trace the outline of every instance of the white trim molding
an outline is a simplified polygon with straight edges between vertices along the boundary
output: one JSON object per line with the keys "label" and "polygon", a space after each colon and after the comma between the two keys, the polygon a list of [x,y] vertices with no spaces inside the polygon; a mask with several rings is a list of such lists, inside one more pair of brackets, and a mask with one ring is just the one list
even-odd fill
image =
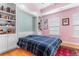
{"label": "white trim molding", "polygon": [[29,32],[19,32],[18,35],[18,39],[20,37],[24,37],[35,33],[31,31],[27,31]]}
{"label": "white trim molding", "polygon": [[62,42],[61,46],[65,46],[77,49],[79,49],[79,44],[77,43],[72,42],[62,41]]}
{"label": "white trim molding", "polygon": [[41,14],[41,16],[43,16],[55,13],[66,10],[72,8],[79,6],[79,4],[77,3],[71,3],[73,4],[69,4],[62,7],[57,8],[45,13]]}
{"label": "white trim molding", "polygon": [[20,9],[29,14],[36,17],[40,15],[36,12],[29,11],[29,10],[23,3],[19,3],[15,5],[17,6],[16,7],[20,8]]}
{"label": "white trim molding", "polygon": [[74,45],[79,45],[78,43],[70,42],[66,41],[62,41],[62,43],[66,43]]}

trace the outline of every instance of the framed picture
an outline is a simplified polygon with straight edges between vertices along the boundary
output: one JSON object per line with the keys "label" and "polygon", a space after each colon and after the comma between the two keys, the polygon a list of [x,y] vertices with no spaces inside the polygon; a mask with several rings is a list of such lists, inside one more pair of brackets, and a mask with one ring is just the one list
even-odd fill
{"label": "framed picture", "polygon": [[43,29],[43,18],[41,17],[39,17],[38,26],[38,28],[41,32]]}
{"label": "framed picture", "polygon": [[68,26],[69,24],[69,18],[63,18],[62,21],[62,25],[64,26]]}
{"label": "framed picture", "polygon": [[40,19],[38,23],[38,26],[39,30],[42,30],[42,19]]}

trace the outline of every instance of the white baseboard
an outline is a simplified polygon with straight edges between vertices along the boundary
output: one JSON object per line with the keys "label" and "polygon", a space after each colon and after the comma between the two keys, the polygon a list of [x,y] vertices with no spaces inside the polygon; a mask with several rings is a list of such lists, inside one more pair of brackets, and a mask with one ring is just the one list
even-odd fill
{"label": "white baseboard", "polygon": [[66,43],[75,45],[79,45],[79,43],[70,42],[66,41],[62,41],[62,43]]}
{"label": "white baseboard", "polygon": [[70,42],[64,41],[63,40],[61,45],[64,46],[71,47],[72,48],[79,49],[79,44],[77,43]]}
{"label": "white baseboard", "polygon": [[18,33],[18,37],[24,37],[28,35],[34,34],[34,32],[30,31],[28,32],[22,32]]}

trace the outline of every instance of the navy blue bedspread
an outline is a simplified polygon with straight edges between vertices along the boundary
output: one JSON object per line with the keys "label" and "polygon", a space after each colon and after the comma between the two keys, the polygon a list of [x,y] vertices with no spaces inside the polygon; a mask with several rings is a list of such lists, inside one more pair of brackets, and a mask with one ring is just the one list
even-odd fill
{"label": "navy blue bedspread", "polygon": [[55,55],[57,50],[60,45],[61,41],[62,42],[59,38],[53,37],[44,36],[38,35],[31,35],[21,38],[20,37],[18,42],[19,43],[17,43],[19,47],[26,49],[26,50],[31,52],[35,55],[40,56],[51,56]]}

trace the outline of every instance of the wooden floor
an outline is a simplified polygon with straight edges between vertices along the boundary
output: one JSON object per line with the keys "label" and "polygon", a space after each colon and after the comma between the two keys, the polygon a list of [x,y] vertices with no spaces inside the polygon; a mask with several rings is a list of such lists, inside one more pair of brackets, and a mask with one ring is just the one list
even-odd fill
{"label": "wooden floor", "polygon": [[32,56],[32,53],[20,48],[16,48],[16,49],[10,51],[3,54],[0,54],[0,56]]}
{"label": "wooden floor", "polygon": [[[25,50],[21,48],[17,48],[15,49],[10,51],[3,54],[0,54],[0,56],[32,56],[33,54],[32,53]],[[61,44],[61,46],[65,46],[70,47],[77,49],[79,49],[79,46],[71,44],[66,43],[62,43],[64,44]],[[78,50],[78,52],[79,52],[79,51]]]}

